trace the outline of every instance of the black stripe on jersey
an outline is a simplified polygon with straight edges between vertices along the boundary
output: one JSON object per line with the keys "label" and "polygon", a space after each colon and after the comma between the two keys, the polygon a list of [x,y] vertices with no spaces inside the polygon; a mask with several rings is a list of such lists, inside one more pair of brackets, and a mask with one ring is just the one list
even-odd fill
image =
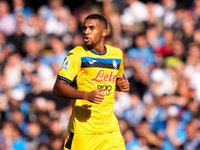
{"label": "black stripe on jersey", "polygon": [[68,140],[65,146],[67,149],[71,149],[72,142],[74,135],[74,133],[72,132],[70,132],[70,135]]}
{"label": "black stripe on jersey", "polygon": [[81,68],[92,68],[90,67],[104,68],[115,69],[119,70],[119,66],[121,65],[118,65],[118,63],[116,68],[114,68],[113,64],[108,64],[99,62],[95,62],[92,64],[89,62],[85,62],[81,64]]}
{"label": "black stripe on jersey", "polygon": [[69,84],[70,86],[76,89],[78,89],[77,86],[77,76],[76,76],[73,81]]}

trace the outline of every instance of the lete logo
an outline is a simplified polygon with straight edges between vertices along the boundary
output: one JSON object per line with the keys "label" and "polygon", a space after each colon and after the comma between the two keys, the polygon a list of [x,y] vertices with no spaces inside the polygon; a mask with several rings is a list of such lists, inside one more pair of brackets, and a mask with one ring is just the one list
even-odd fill
{"label": "lete logo", "polygon": [[113,75],[113,71],[110,72],[110,74],[105,74],[105,72],[102,68],[101,70],[99,70],[95,78],[92,78],[91,81],[102,82],[103,81],[108,82],[106,81],[110,82],[113,81],[111,82],[115,82],[115,81],[117,77],[117,75]]}

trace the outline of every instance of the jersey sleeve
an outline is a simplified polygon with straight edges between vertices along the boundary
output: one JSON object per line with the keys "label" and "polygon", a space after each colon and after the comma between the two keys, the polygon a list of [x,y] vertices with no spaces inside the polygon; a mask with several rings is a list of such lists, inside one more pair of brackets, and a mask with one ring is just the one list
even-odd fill
{"label": "jersey sleeve", "polygon": [[121,62],[119,68],[118,75],[117,73],[117,78],[120,78],[123,74],[124,76],[124,72],[123,59],[123,53],[121,53]]}
{"label": "jersey sleeve", "polygon": [[81,66],[81,61],[80,57],[76,51],[71,50],[68,54],[66,58],[65,58],[63,63],[58,73],[58,76],[57,77],[70,83],[72,82],[77,75],[80,70]]}

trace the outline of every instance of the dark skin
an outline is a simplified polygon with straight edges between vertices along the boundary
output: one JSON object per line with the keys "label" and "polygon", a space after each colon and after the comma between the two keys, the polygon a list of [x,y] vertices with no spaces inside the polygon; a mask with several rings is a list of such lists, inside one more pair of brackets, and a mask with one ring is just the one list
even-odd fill
{"label": "dark skin", "polygon": [[[95,19],[86,19],[83,25],[83,33],[85,45],[88,49],[92,49],[101,54],[105,51],[104,43],[106,34],[107,34],[107,30],[105,27],[99,20]],[[105,89],[98,89],[90,92],[84,91],[79,91],[70,86],[69,83],[61,79],[57,78],[53,88],[53,92],[56,96],[71,99],[83,99],[88,100],[94,103],[99,104],[103,101],[104,97],[103,90]],[[119,78],[116,83],[116,90],[118,90],[124,92],[128,92],[130,87],[129,88],[129,83],[127,79],[126,80],[123,76]]]}
{"label": "dark skin", "polygon": [[92,49],[96,51],[101,54],[105,51],[104,43],[106,34],[107,34],[107,30],[99,20],[95,19],[88,19],[87,21],[86,19],[83,25],[83,33],[85,45],[88,49]]}

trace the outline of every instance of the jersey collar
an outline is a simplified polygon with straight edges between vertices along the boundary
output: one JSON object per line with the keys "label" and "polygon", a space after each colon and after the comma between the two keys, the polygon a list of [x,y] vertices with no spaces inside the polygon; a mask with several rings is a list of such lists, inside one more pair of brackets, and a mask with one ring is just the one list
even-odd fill
{"label": "jersey collar", "polygon": [[92,49],[90,49],[91,52],[98,55],[105,55],[107,51],[107,49],[105,45],[104,44],[105,50],[105,51],[101,54]]}

